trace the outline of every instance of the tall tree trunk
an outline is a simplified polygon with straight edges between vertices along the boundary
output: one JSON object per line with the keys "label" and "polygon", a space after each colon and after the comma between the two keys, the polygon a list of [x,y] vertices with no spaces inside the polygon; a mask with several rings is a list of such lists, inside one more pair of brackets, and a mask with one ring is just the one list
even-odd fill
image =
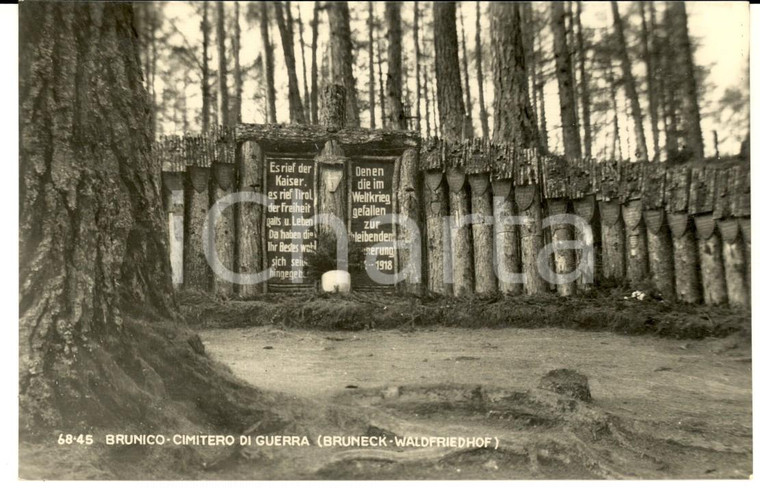
{"label": "tall tree trunk", "polygon": [[617,99],[617,82],[614,77],[611,67],[606,67],[606,79],[610,92],[610,98],[612,106],[613,116],[613,134],[612,159],[622,160],[622,152],[619,121]]}
{"label": "tall tree trunk", "polygon": [[106,347],[128,350],[132,332],[124,326],[125,314],[138,310],[166,317],[174,313],[165,216],[161,202],[160,169],[151,157],[149,100],[141,84],[140,64],[131,3],[50,3],[25,3],[19,7],[20,41],[20,200],[19,245],[20,389],[21,431],[46,422],[57,428],[87,421],[89,426],[122,408],[134,418],[137,395],[126,388],[128,375],[117,384],[98,380],[126,366],[104,358]]}
{"label": "tall tree trunk", "polygon": [[419,2],[414,0],[413,30],[414,46],[415,78],[416,81],[415,85],[416,89],[415,106],[415,127],[417,132],[421,132],[421,73],[420,75],[421,67],[419,33]]}
{"label": "tall tree trunk", "polygon": [[370,128],[375,129],[376,125],[375,110],[376,106],[375,99],[375,76],[374,35],[375,20],[374,19],[373,2],[368,2],[368,19],[369,39],[368,44],[369,66],[369,101],[370,123]]}
{"label": "tall tree trunk", "polygon": [[479,105],[479,112],[482,135],[485,138],[491,138],[488,121],[488,115],[485,102],[484,91],[484,85],[482,61],[481,23],[480,22],[480,3],[478,0],[476,3],[475,48],[476,74],[477,78]]}
{"label": "tall tree trunk", "polygon": [[[521,28],[520,8],[517,3],[491,3],[491,53],[494,89],[494,121],[493,140],[495,144],[517,149],[531,149],[542,147],[531,104]],[[494,181],[494,203],[493,210],[496,241],[494,246],[500,290],[506,294],[519,293],[523,288],[520,281],[514,277],[521,272],[521,255],[520,236],[516,226],[508,221],[517,215],[512,180],[498,180]],[[536,215],[533,224],[537,229],[523,231],[527,251],[535,250],[534,240],[529,237],[541,237],[540,215]],[[527,277],[526,289],[541,287],[538,281],[534,280],[536,270],[526,270],[524,261],[522,271],[532,275]],[[497,174],[501,169],[493,168]],[[504,190],[498,190],[498,186],[503,186]]]}
{"label": "tall tree trunk", "polygon": [[317,0],[314,4],[313,18],[311,24],[312,34],[311,57],[311,99],[310,103],[311,107],[311,120],[314,125],[318,124],[318,77],[317,54],[319,23],[319,11],[321,10],[321,6]]}
{"label": "tall tree trunk", "polygon": [[688,155],[699,160],[704,159],[704,150],[700,119],[696,74],[692,56],[691,43],[689,36],[685,3],[681,1],[668,3],[667,8],[672,11],[670,28],[672,29],[672,42],[677,56],[676,61],[680,74],[678,78],[682,84],[683,116],[685,147]]}
{"label": "tall tree trunk", "polygon": [[423,67],[423,96],[425,103],[425,117],[426,137],[429,138],[431,137],[431,130],[430,117],[431,105],[429,97],[428,86],[428,72],[427,67]]}
{"label": "tall tree trunk", "polygon": [[612,8],[615,37],[617,42],[618,53],[621,61],[623,76],[623,82],[627,97],[631,107],[631,114],[633,119],[635,140],[636,140],[636,150],[635,155],[637,160],[641,160],[648,161],[648,154],[643,123],[643,118],[636,88],[636,81],[632,72],[632,68],[626,45],[624,29],[617,2],[612,0],[611,4]]}
{"label": "tall tree trunk", "polygon": [[466,39],[464,25],[464,19],[461,10],[461,4],[457,3],[460,7],[459,14],[461,33],[462,63],[462,74],[464,82],[465,94],[465,136],[468,138],[472,138],[474,133],[472,115],[472,103],[470,87],[469,72],[469,65],[467,53]]}
{"label": "tall tree trunk", "polygon": [[288,79],[288,85],[289,115],[291,123],[301,124],[305,124],[304,112],[299,90],[294,50],[293,35],[292,31],[290,27],[290,22],[286,22],[283,10],[282,2],[274,2],[275,14],[276,20],[280,33],[281,41]]}
{"label": "tall tree trunk", "polygon": [[208,132],[210,124],[210,114],[211,96],[210,79],[209,56],[210,32],[211,28],[209,19],[208,8],[208,1],[203,2],[201,27],[202,35],[202,65],[201,80],[202,102],[202,107],[201,124],[203,132]]}
{"label": "tall tree trunk", "polygon": [[653,2],[640,2],[638,5],[641,18],[641,39],[642,53],[646,68],[647,90],[650,120],[653,137],[653,147],[655,155],[653,159],[656,161],[660,161],[659,130],[659,118],[658,95],[655,80],[655,71],[657,64],[655,60],[656,53],[654,49],[650,49],[650,28],[647,24],[646,4],[649,3],[652,10],[652,14],[650,22],[653,35],[656,29],[656,18],[653,5]]}
{"label": "tall tree trunk", "polygon": [[385,16],[387,27],[387,52],[388,68],[386,86],[386,93],[388,101],[388,110],[389,128],[394,129],[406,129],[407,120],[404,113],[402,98],[402,87],[401,28],[400,3],[394,1],[385,3]]}
{"label": "tall tree trunk", "polygon": [[381,116],[381,127],[385,128],[387,124],[386,107],[386,101],[384,85],[384,78],[383,74],[381,54],[383,51],[380,44],[380,40],[378,38],[378,54],[377,58],[378,70],[379,99]]}
{"label": "tall tree trunk", "polygon": [[583,131],[583,153],[586,158],[591,157],[592,153],[592,139],[593,137],[591,123],[591,108],[588,80],[585,63],[586,53],[582,21],[581,23],[582,2],[578,1],[576,3],[575,21],[576,25],[576,43],[579,73],[579,87],[581,107]]}
{"label": "tall tree trunk", "polygon": [[581,157],[581,145],[575,106],[576,106],[572,78],[572,66],[567,44],[567,35],[565,25],[565,15],[564,2],[551,2],[551,8],[552,20],[551,24],[554,38],[554,53],[559,89],[560,107],[564,148],[566,157],[576,159]]}
{"label": "tall tree trunk", "polygon": [[521,18],[522,24],[523,42],[525,53],[525,62],[529,72],[529,83],[532,93],[532,106],[534,114],[538,114],[538,96],[536,70],[536,59],[534,47],[536,39],[534,13],[533,8],[531,3],[526,3],[522,5],[522,13]]}
{"label": "tall tree trunk", "polygon": [[661,74],[658,86],[662,95],[663,115],[665,138],[665,149],[667,161],[671,161],[675,159],[679,151],[678,143],[679,133],[677,116],[680,110],[680,106],[678,94],[679,82],[678,77],[683,75],[679,73],[679,69],[673,61],[676,57],[674,43],[668,40],[672,22],[672,9],[665,9],[663,21],[661,25],[662,33],[655,32],[655,49],[660,60],[660,67]]}
{"label": "tall tree trunk", "polygon": [[538,104],[539,112],[537,116],[538,118],[540,141],[543,148],[548,148],[548,134],[546,113],[545,100],[545,77],[543,71],[543,50],[541,40],[539,37],[537,40],[537,49],[535,50],[535,54],[537,66],[537,76]]}
{"label": "tall tree trunk", "polygon": [[218,75],[219,111],[221,124],[225,125],[229,125],[230,118],[229,103],[229,95],[227,83],[226,37],[225,26],[225,18],[224,3],[220,1],[216,1],[217,11],[217,37],[218,59]]}
{"label": "tall tree trunk", "polygon": [[276,93],[274,83],[274,59],[273,50],[269,34],[269,29],[268,2],[264,1],[259,1],[260,17],[260,29],[262,40],[262,46],[264,54],[264,72],[266,88],[267,114],[267,123],[277,123],[276,100]]}
{"label": "tall tree trunk", "polygon": [[330,26],[330,40],[331,72],[332,82],[343,85],[346,91],[346,127],[359,127],[359,116],[356,84],[353,72],[353,54],[351,36],[349,8],[346,2],[334,2],[327,2],[328,17]]}
{"label": "tall tree trunk", "polygon": [[308,81],[308,75],[306,61],[306,56],[304,36],[304,28],[302,18],[300,3],[298,6],[298,17],[297,21],[299,30],[299,39],[302,63],[302,72],[304,89],[303,104],[305,123],[309,122],[311,116],[310,101],[311,102]]}
{"label": "tall tree trunk", "polygon": [[238,124],[242,122],[242,100],[243,84],[241,67],[240,62],[241,34],[239,15],[239,1],[234,1],[234,24],[233,45],[234,67],[235,96],[234,105],[234,113],[232,118],[232,122]]}
{"label": "tall tree trunk", "polygon": [[[457,39],[456,4],[440,2],[433,5],[436,85],[438,89],[438,107],[442,138],[447,144],[456,144],[462,140],[466,130],[465,113],[459,68],[459,61]],[[453,290],[456,297],[472,293],[474,285],[471,227],[463,222],[465,217],[470,214],[470,199],[464,183],[465,179],[461,161],[448,161],[447,176],[449,184],[449,205],[451,225],[451,242]],[[451,159],[458,157],[455,153],[448,155]]]}

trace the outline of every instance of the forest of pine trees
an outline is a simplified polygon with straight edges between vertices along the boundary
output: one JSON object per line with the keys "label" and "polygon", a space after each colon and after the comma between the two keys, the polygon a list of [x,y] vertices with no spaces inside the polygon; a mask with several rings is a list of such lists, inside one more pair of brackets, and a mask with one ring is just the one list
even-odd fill
{"label": "forest of pine trees", "polygon": [[[145,3],[135,7],[144,80],[155,114],[151,122],[155,135],[205,130],[211,125],[237,123],[317,123],[318,93],[327,82],[346,85],[348,126],[417,130],[423,137],[444,136],[441,108],[450,90],[436,70],[434,2],[219,2],[201,2],[189,4]],[[523,4],[520,8],[521,39],[531,107],[543,147],[552,152],[575,158],[675,161],[735,152],[748,134],[748,83],[740,81],[725,89],[719,99],[708,100],[710,66],[695,65],[694,54],[699,42],[689,31],[687,10],[683,2],[648,2],[634,4],[565,2]],[[453,39],[456,48],[463,115],[463,137],[493,137],[495,105],[492,55],[504,47],[493,45],[494,19],[491,2],[460,2],[455,8],[454,23],[437,35]],[[703,135],[702,122],[707,116],[719,131]]]}

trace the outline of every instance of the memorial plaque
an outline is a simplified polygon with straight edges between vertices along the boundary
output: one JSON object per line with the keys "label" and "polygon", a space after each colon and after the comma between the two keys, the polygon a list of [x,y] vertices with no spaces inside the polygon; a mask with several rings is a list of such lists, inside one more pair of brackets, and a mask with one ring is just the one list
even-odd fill
{"label": "memorial plaque", "polygon": [[269,287],[273,292],[286,285],[312,286],[304,277],[304,258],[316,249],[316,230],[313,224],[315,212],[315,162],[310,158],[282,158],[272,157],[266,159],[266,188],[268,198],[272,201],[266,208],[265,226],[266,244],[266,259],[265,266],[272,269],[273,273],[268,282]]}
{"label": "memorial plaque", "polygon": [[[350,238],[362,247],[364,255],[371,253],[376,257],[376,271],[390,277],[395,271],[396,264],[395,233],[393,223],[381,224],[372,221],[377,217],[394,213],[393,196],[394,163],[367,159],[352,162],[350,167],[351,175],[349,226]],[[387,286],[372,279],[366,270],[355,278],[354,289],[375,289]]]}

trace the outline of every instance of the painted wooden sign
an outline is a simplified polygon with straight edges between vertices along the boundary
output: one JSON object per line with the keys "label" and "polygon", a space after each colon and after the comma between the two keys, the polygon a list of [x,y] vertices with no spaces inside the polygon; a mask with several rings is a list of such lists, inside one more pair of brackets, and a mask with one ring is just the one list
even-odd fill
{"label": "painted wooden sign", "polygon": [[[377,272],[390,276],[395,272],[396,262],[395,235],[393,223],[378,223],[375,218],[393,214],[394,210],[393,191],[394,163],[369,159],[359,159],[351,162],[350,169],[349,231],[352,241],[360,245],[365,256],[370,254],[376,258],[374,267]],[[370,277],[366,270],[355,278],[355,288],[383,286]]]}
{"label": "painted wooden sign", "polygon": [[265,227],[266,249],[266,267],[274,269],[269,284],[293,284],[306,283],[304,272],[304,261],[307,255],[314,252],[316,248],[316,230],[314,226],[315,204],[315,162],[308,158],[280,158],[275,157],[266,159],[266,185],[267,195],[271,202],[266,208]]}

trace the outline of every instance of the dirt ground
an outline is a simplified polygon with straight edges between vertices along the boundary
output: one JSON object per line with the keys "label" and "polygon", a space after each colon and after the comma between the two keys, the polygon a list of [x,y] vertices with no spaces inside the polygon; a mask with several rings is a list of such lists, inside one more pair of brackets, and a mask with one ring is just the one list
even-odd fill
{"label": "dirt ground", "polygon": [[[537,329],[470,330],[439,328],[411,331],[390,330],[361,332],[289,330],[273,327],[242,329],[202,331],[201,335],[210,355],[229,365],[236,375],[260,387],[320,400],[361,396],[365,392],[386,392],[390,389],[412,385],[435,385],[439,392],[450,390],[450,385],[481,385],[492,390],[525,391],[535,388],[543,374],[555,368],[572,368],[588,376],[595,409],[658,430],[660,425],[672,430],[665,441],[694,449],[677,457],[675,448],[660,459],[654,471],[627,472],[635,477],[694,478],[747,478],[751,473],[751,367],[749,342],[739,337],[697,340],[664,339],[650,336],[628,337],[607,332],[583,332],[553,328]],[[440,413],[446,409],[432,408],[422,415],[395,409],[395,413],[427,426],[438,436],[454,432],[488,430],[488,422],[472,418],[471,412]],[[586,477],[601,473],[583,471],[575,473],[567,466],[555,472],[491,472],[492,477]],[[371,477],[395,477],[400,471],[386,472],[365,467],[362,472]],[[457,477],[462,474],[460,467],[443,474]],[[524,428],[504,434],[525,436]],[[488,457],[482,466],[499,466]],[[483,477],[482,469],[473,476]]]}
{"label": "dirt ground", "polygon": [[[363,294],[282,296],[268,295],[252,300],[226,300],[195,293],[179,296],[186,332],[193,337],[194,348],[261,392],[254,407],[267,414],[245,431],[252,434],[308,437],[310,447],[162,447],[94,445],[62,449],[52,437],[37,444],[20,444],[23,479],[651,479],[747,478],[752,475],[751,312],[722,307],[688,306],[652,299],[623,299],[631,292],[614,289],[576,297],[482,297],[466,299]],[[490,438],[500,445],[485,447],[316,447],[319,435],[401,438]],[[588,402],[538,387],[544,374],[564,367],[587,376],[592,399]],[[198,424],[203,433],[220,433]],[[112,430],[92,433],[99,439]]]}

